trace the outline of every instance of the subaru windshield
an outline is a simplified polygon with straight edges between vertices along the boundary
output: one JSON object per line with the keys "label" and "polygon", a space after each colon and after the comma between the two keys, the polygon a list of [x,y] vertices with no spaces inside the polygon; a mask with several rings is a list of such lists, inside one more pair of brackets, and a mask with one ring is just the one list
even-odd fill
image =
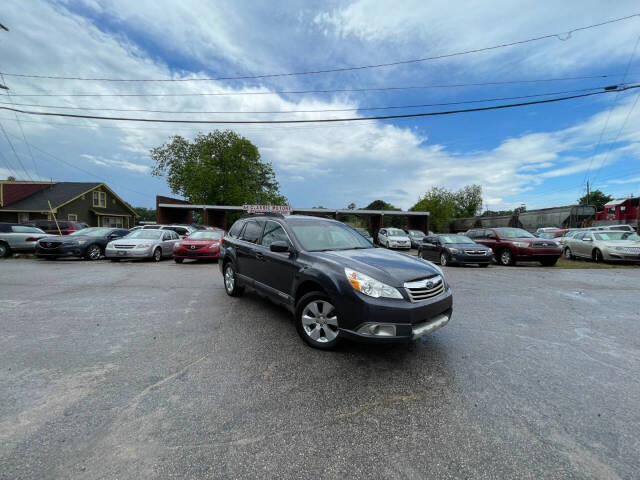
{"label": "subaru windshield", "polygon": [[289,222],[296,237],[304,249],[311,252],[324,251],[375,248],[367,239],[351,228],[339,223],[329,223],[325,221],[291,220]]}

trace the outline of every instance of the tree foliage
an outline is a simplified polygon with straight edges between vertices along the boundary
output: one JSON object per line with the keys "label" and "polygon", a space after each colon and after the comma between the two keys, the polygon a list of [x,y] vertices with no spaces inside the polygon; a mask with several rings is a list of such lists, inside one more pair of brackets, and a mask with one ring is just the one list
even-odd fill
{"label": "tree foliage", "polygon": [[586,194],[582,197],[578,199],[578,205],[590,205],[595,207],[597,211],[601,211],[604,209],[604,205],[614,199],[613,197],[604,193],[600,190],[595,190],[590,193],[588,199]]}
{"label": "tree foliage", "polygon": [[[406,228],[407,224],[406,217],[402,216],[383,216],[383,227]],[[364,210],[385,210],[400,211],[401,209],[396,207],[393,205],[382,200],[375,200],[368,205],[362,208]]]}
{"label": "tree foliage", "polygon": [[262,161],[258,148],[247,139],[230,130],[222,131],[216,130],[206,134],[198,134],[192,142],[180,136],[173,136],[169,142],[151,150],[151,157],[155,163],[152,173],[155,176],[165,176],[172,193],[180,195],[195,204],[232,205],[261,203],[286,204],[287,200],[279,191],[279,185],[270,163]]}
{"label": "tree foliage", "polygon": [[151,209],[144,207],[132,207],[133,209],[139,216],[137,220],[138,222],[145,221],[156,221],[156,209]]}
{"label": "tree foliage", "polygon": [[482,190],[480,185],[468,185],[457,191],[452,191],[442,187],[433,187],[427,192],[419,200],[410,210],[415,211],[426,211],[430,212],[430,227],[432,231],[443,232],[448,231],[451,220],[456,217],[467,217],[477,215],[481,208],[482,204]]}

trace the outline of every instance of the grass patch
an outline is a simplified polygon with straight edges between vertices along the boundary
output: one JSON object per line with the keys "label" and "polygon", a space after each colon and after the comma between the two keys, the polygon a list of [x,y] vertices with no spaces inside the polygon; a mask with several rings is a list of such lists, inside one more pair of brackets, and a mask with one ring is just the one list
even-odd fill
{"label": "grass patch", "polygon": [[570,260],[560,257],[555,267],[555,268],[574,269],[605,269],[628,268],[639,268],[639,265],[630,264],[626,263],[596,263],[592,261],[586,260]]}

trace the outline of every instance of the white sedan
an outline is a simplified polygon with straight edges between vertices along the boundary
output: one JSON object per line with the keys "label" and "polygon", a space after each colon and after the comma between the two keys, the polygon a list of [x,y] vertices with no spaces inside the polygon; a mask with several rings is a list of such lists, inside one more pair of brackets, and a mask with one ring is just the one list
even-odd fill
{"label": "white sedan", "polygon": [[406,232],[400,229],[396,228],[381,228],[378,233],[378,243],[383,246],[387,248],[394,248],[411,249],[411,241]]}

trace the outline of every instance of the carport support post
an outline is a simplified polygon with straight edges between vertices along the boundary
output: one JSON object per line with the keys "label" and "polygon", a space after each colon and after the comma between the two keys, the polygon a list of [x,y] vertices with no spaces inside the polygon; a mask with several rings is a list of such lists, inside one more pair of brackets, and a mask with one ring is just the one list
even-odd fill
{"label": "carport support post", "polygon": [[368,220],[368,229],[371,236],[375,239],[378,231],[382,225],[382,215],[376,214],[372,214],[374,215],[369,215]]}

